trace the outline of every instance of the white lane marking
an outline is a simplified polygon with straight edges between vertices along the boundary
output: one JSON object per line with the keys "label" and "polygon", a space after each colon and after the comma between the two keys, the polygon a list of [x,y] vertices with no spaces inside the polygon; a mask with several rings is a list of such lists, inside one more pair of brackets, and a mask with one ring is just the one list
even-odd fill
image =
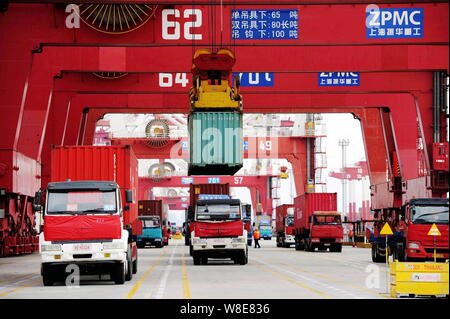
{"label": "white lane marking", "polygon": [[331,289],[336,291],[338,293],[344,294],[356,299],[358,296],[350,292],[331,286],[326,283],[323,283],[319,281],[309,277],[288,270],[268,263],[254,258],[249,258],[252,260],[273,268],[283,272],[288,273],[299,278],[301,278],[322,287],[326,288],[331,287]]}
{"label": "white lane marking", "polygon": [[158,288],[155,294],[155,299],[161,299],[163,298],[166,287],[168,277],[173,265],[173,260],[176,249],[178,245],[179,244],[176,244],[172,252],[169,260],[169,264],[166,268],[160,281],[159,287]]}

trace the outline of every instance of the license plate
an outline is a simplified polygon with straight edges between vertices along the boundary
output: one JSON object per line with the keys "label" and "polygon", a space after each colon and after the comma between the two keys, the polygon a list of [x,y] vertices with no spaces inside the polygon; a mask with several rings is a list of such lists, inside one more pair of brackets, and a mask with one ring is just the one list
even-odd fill
{"label": "license plate", "polygon": [[216,239],[215,238],[214,243],[224,243],[225,242],[224,239]]}
{"label": "license plate", "polygon": [[330,244],[323,244],[326,246],[330,246]]}
{"label": "license plate", "polygon": [[436,258],[444,258],[444,254],[436,254]]}
{"label": "license plate", "polygon": [[87,251],[91,250],[91,245],[87,244],[77,244],[73,246],[73,250],[76,251]]}

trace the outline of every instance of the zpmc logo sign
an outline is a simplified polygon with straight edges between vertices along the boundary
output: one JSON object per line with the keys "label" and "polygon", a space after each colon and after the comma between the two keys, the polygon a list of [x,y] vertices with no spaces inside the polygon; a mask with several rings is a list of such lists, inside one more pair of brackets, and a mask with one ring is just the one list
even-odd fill
{"label": "zpmc logo sign", "polygon": [[375,5],[370,5],[366,7],[366,38],[423,38],[424,34],[424,8],[380,8]]}

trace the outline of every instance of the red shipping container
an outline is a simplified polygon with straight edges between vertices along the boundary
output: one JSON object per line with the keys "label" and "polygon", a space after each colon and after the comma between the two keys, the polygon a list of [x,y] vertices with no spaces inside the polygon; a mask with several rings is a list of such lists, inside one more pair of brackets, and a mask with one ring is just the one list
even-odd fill
{"label": "red shipping container", "polygon": [[229,183],[225,183],[221,184],[217,183],[218,184],[190,184],[190,206],[194,207],[197,200],[199,194],[209,194],[228,195],[230,194],[230,190]]}
{"label": "red shipping container", "polygon": [[[132,203],[126,203],[125,190],[129,189],[132,190],[134,198],[137,198],[138,184],[138,161],[130,145],[124,146],[54,146],[51,152],[51,182],[71,181],[115,181],[121,189],[122,205],[127,205],[131,208],[127,211],[123,211],[123,216],[124,224],[132,227],[138,216],[137,200]],[[135,230],[133,229],[133,234],[138,234]]]}
{"label": "red shipping container", "polygon": [[161,220],[162,226],[166,226],[168,219],[168,205],[162,203],[162,200],[140,200],[138,203],[138,215],[141,216],[159,216]]}
{"label": "red shipping container", "polygon": [[310,229],[309,218],[313,212],[318,211],[337,211],[337,193],[306,193],[299,196],[294,199],[294,219],[295,229],[299,230],[304,229]]}
{"label": "red shipping container", "polygon": [[139,200],[138,203],[138,215],[141,216],[162,216],[162,200]]}

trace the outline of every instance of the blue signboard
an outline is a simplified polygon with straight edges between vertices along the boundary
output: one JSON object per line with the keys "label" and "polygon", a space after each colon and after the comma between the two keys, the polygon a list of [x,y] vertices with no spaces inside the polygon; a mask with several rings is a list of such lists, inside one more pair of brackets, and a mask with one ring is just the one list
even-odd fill
{"label": "blue signboard", "polygon": [[318,85],[321,86],[360,86],[360,72],[319,72],[318,75]]}
{"label": "blue signboard", "polygon": [[198,196],[198,200],[204,200],[221,199],[230,199],[230,196],[228,195],[210,194],[199,194]]}
{"label": "blue signboard", "polygon": [[186,141],[182,141],[182,148],[181,146],[182,150],[188,150],[188,142]]}
{"label": "blue signboard", "polygon": [[208,179],[208,183],[213,184],[220,183],[220,178],[218,177],[209,177]]}
{"label": "blue signboard", "polygon": [[248,150],[249,148],[249,146],[248,141],[243,141],[243,148],[244,150]]}
{"label": "blue signboard", "polygon": [[243,87],[273,87],[274,85],[274,73],[233,73],[233,85],[234,83],[234,76],[238,75],[240,78],[240,86]]}
{"label": "blue signboard", "polygon": [[182,177],[181,179],[181,183],[184,184],[189,184],[193,183],[193,178],[191,177]]}
{"label": "blue signboard", "polygon": [[243,9],[232,10],[232,39],[254,40],[298,39],[298,9]]}
{"label": "blue signboard", "polygon": [[366,37],[369,38],[385,39],[394,38],[423,38],[424,34],[424,8],[372,8],[366,10]]}

